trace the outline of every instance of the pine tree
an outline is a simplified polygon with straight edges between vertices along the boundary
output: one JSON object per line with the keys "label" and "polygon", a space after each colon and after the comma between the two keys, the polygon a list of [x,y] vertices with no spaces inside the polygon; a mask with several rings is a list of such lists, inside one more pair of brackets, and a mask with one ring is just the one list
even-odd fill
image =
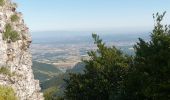
{"label": "pine tree", "polygon": [[132,60],[132,58],[127,56],[115,47],[107,47],[101,40],[98,35],[94,34],[92,35],[96,44],[98,48],[96,51],[92,51],[88,53],[91,59],[84,62],[86,66],[85,69],[84,74],[70,74],[70,78],[66,82],[65,98],[73,100],[170,100],[170,26],[166,25],[162,25],[162,21],[164,17],[165,13],[164,12],[161,16],[158,12],[157,14],[153,16],[155,23],[154,28],[150,36],[151,37],[149,42],[144,41],[143,39],[139,38],[139,42],[134,46],[135,51],[135,55]]}
{"label": "pine tree", "polygon": [[126,94],[125,98],[129,100],[169,100],[170,98],[170,26],[164,25],[161,23],[165,14],[160,15],[157,13],[158,14],[152,16],[155,20],[155,25],[153,30],[151,34],[151,39],[149,42],[145,42],[143,39],[139,39],[139,42],[134,46],[136,53],[136,55],[134,59],[134,64],[131,68],[129,75],[126,82]]}
{"label": "pine tree", "polygon": [[65,92],[65,95],[67,99],[80,100],[107,100],[115,98],[118,98],[118,94],[120,94],[122,84],[124,77],[126,74],[128,67],[129,67],[130,57],[126,56],[127,55],[122,54],[122,52],[114,47],[109,47],[105,46],[105,45],[99,37],[98,35],[94,34],[92,36],[95,42],[93,43],[96,44],[98,48],[96,51],[92,51],[87,54],[90,56],[90,60],[84,61],[86,66],[85,67],[85,73],[83,74],[71,74],[69,80],[66,80],[67,84]]}

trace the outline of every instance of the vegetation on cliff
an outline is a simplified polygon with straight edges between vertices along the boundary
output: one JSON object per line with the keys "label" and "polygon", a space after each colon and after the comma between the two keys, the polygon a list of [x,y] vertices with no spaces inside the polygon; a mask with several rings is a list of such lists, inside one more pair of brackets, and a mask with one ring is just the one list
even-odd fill
{"label": "vegetation on cliff", "polygon": [[10,25],[12,24],[7,23],[9,24],[6,24],[5,28],[5,32],[3,34],[3,39],[6,40],[11,40],[13,42],[17,41],[18,39],[19,41],[19,35],[17,31],[13,30],[12,26]]}
{"label": "vegetation on cliff", "polygon": [[0,0],[0,6],[2,6],[6,3],[5,2],[4,0]]}
{"label": "vegetation on cliff", "polygon": [[[0,85],[2,85],[0,88],[0,100],[16,100],[15,95],[19,98],[17,99],[26,100],[44,100],[43,94],[40,92],[39,81],[34,79],[34,78],[31,67],[32,65],[32,59],[30,51],[28,50],[31,42],[31,38],[29,34],[29,29],[24,22],[23,18],[22,17],[22,13],[16,11],[16,7],[17,5],[10,0],[0,0],[0,28],[0,79]],[[15,91],[15,94],[12,89],[12,87]],[[9,86],[9,88],[7,87],[5,86]]]}
{"label": "vegetation on cliff", "polygon": [[17,100],[17,98],[14,91],[11,87],[5,86],[0,85],[0,100]]}
{"label": "vegetation on cliff", "polygon": [[10,71],[9,68],[5,67],[1,67],[0,70],[0,74],[7,75],[9,75],[10,77],[11,73]]}
{"label": "vegetation on cliff", "polygon": [[11,21],[14,22],[18,21],[19,20],[19,16],[16,14],[15,14],[11,16]]}
{"label": "vegetation on cliff", "polygon": [[15,72],[11,72],[9,68],[10,67],[1,67],[0,70],[0,74],[6,75],[10,77],[14,76],[15,75],[17,74]]}

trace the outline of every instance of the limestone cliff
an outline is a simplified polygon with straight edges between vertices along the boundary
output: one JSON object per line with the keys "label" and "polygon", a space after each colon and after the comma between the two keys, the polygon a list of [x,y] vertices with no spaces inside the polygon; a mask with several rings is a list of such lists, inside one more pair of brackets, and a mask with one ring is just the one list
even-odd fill
{"label": "limestone cliff", "polygon": [[[0,75],[0,85],[5,86],[9,86],[13,88],[19,100],[43,100],[43,96],[40,92],[39,81],[34,79],[34,76],[32,70],[32,57],[30,53],[29,47],[31,43],[31,38],[29,32],[29,30],[24,23],[24,20],[22,19],[22,15],[21,13],[16,11],[16,9],[17,5],[9,0],[0,0],[0,70],[1,68]],[[8,73],[7,69],[8,70],[10,71]],[[4,69],[6,70],[1,70]]]}

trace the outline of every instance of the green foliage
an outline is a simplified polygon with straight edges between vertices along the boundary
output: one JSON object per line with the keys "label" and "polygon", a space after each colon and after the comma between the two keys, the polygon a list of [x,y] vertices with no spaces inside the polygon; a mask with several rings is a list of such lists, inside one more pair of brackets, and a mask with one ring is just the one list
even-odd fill
{"label": "green foliage", "polygon": [[11,21],[14,22],[18,21],[19,20],[19,16],[16,14],[15,14],[11,16]]}
{"label": "green foliage", "polygon": [[53,87],[52,87],[48,89],[44,92],[44,94],[45,100],[54,100],[55,98],[53,96],[55,92],[56,90],[57,92],[57,88]]}
{"label": "green foliage", "polygon": [[11,87],[3,86],[0,85],[0,100],[17,100],[17,98],[14,91]]}
{"label": "green foliage", "polygon": [[1,67],[0,70],[0,74],[11,76],[12,76],[12,74],[10,70],[8,69],[10,68],[5,67]]}
{"label": "green foliage", "polygon": [[6,40],[10,39],[13,43],[14,42],[18,40],[19,40],[19,36],[18,32],[17,32],[13,30],[11,25],[10,24],[6,24],[5,28],[5,32],[3,34],[3,39]]}
{"label": "green foliage", "polygon": [[52,87],[44,91],[44,94],[45,100],[65,100],[61,97],[58,97],[54,94],[56,94],[57,91],[58,93],[58,88],[54,87]]}
{"label": "green foliage", "polygon": [[89,100],[89,99],[96,100],[107,100],[113,98],[118,98],[117,94],[121,91],[122,84],[124,77],[125,76],[131,60],[130,57],[126,56],[127,55],[122,54],[122,52],[114,47],[107,47],[102,41],[96,34],[93,34],[92,36],[94,40],[94,42],[97,46],[98,47],[97,51],[94,51],[88,52],[88,56],[89,55],[91,59],[86,61],[84,61],[85,65],[85,69],[84,74],[70,74],[70,78],[67,80],[66,81],[65,99],[78,100],[82,99]]}
{"label": "green foliage", "polygon": [[153,30],[151,34],[151,41],[147,42],[140,38],[138,43],[134,46],[135,52],[135,56],[132,58],[122,54],[119,50],[114,47],[106,47],[100,38],[95,34],[92,35],[98,48],[97,51],[92,51],[88,53],[91,59],[84,62],[86,66],[85,67],[84,74],[70,74],[69,80],[68,78],[66,81],[65,99],[78,100],[82,100],[80,99],[87,100],[127,100],[170,100],[170,26],[166,25],[162,25],[162,21],[165,13],[161,15],[157,14],[153,16],[155,20],[155,25]]}
{"label": "green foliage", "polygon": [[8,67],[1,67],[0,70],[0,74],[6,75],[10,77],[15,76],[21,77],[21,75],[16,74],[18,73],[13,72],[12,73]]}
{"label": "green foliage", "polygon": [[161,23],[165,14],[164,12],[163,15],[159,15],[157,12],[156,17],[154,14],[155,24],[154,28],[151,34],[151,41],[147,42],[146,43],[143,39],[139,39],[139,42],[134,46],[136,53],[136,55],[134,59],[134,64],[129,72],[129,75],[126,82],[125,94],[125,98],[129,100],[169,100],[170,98],[170,28],[166,25],[162,25]]}
{"label": "green foliage", "polygon": [[4,0],[0,0],[0,6],[2,6],[6,3],[5,2]]}

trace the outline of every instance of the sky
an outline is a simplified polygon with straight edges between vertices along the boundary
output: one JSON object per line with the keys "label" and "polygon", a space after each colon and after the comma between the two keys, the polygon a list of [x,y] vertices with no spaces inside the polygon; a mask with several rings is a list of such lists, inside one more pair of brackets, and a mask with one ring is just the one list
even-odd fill
{"label": "sky", "polygon": [[167,11],[167,12],[164,23],[170,24],[170,0],[12,0],[18,4],[18,11],[22,12],[24,17],[25,22],[32,32],[43,31],[94,31],[92,32],[99,31],[106,31],[123,32],[144,32],[152,29],[153,27],[153,21],[152,14],[158,12],[163,13],[161,12]]}

